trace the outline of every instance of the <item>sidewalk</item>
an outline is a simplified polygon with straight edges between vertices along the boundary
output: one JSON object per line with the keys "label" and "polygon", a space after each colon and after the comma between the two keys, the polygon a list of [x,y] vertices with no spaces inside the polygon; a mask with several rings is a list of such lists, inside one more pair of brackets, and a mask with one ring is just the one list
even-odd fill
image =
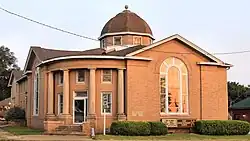
{"label": "sidewalk", "polygon": [[88,137],[82,136],[72,136],[68,135],[64,136],[56,135],[18,135],[20,136],[14,135],[1,129],[0,130],[0,140],[22,141],[26,140],[24,141],[89,141],[93,140]]}
{"label": "sidewalk", "polygon": [[74,136],[66,135],[68,136],[52,135],[24,135],[20,136],[7,136],[6,139],[18,141],[25,141],[23,140],[28,141],[91,141],[92,139],[88,138],[90,137],[78,136]]}

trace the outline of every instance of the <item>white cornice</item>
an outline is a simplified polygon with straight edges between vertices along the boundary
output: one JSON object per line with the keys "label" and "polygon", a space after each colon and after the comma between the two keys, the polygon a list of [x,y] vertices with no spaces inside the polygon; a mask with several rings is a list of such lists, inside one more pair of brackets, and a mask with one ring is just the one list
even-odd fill
{"label": "white cornice", "polygon": [[229,64],[224,64],[213,62],[199,62],[196,64],[201,65],[209,65],[216,66],[229,67],[233,67],[233,65]]}
{"label": "white cornice", "polygon": [[35,67],[41,66],[39,65],[45,64],[51,62],[64,60],[75,59],[111,59],[124,60],[128,59],[129,60],[141,60],[150,61],[153,59],[142,57],[126,56],[127,57],[117,56],[103,56],[99,55],[101,56],[95,55],[90,55],[86,56],[74,56],[60,57],[51,59],[44,61],[43,61]]}
{"label": "white cornice", "polygon": [[122,35],[135,35],[148,36],[154,40],[154,37],[150,34],[146,33],[132,32],[116,32],[114,33],[106,33],[102,35],[98,38],[99,40],[107,36],[111,36]]}

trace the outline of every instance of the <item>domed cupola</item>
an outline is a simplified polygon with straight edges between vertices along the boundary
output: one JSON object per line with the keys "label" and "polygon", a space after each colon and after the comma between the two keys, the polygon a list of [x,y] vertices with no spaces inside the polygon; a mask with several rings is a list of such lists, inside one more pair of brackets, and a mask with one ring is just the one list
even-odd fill
{"label": "domed cupola", "polygon": [[119,13],[114,17],[109,20],[105,25],[102,30],[99,39],[101,42],[101,48],[114,47],[125,46],[130,47],[128,46],[143,45],[147,45],[151,44],[154,39],[153,36],[151,29],[147,23],[140,17],[136,14],[128,10],[128,6],[126,4],[125,9],[125,10],[120,13]]}

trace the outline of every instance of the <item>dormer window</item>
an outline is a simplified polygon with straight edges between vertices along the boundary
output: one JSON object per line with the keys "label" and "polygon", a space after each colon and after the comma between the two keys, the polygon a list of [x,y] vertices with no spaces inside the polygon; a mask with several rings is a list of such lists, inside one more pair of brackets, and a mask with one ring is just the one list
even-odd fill
{"label": "dormer window", "polygon": [[122,45],[122,37],[120,36],[116,36],[114,37],[113,38],[113,45],[119,46]]}
{"label": "dormer window", "polygon": [[133,39],[133,44],[136,45],[141,45],[142,43],[142,37],[138,36],[134,36]]}
{"label": "dormer window", "polygon": [[101,48],[104,48],[105,46],[105,39],[102,39],[101,42]]}

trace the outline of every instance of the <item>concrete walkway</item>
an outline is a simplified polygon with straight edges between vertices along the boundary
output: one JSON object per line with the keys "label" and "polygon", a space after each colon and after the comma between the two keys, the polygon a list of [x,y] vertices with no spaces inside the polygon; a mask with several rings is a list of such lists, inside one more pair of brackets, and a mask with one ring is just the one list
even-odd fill
{"label": "concrete walkway", "polygon": [[89,141],[93,140],[88,137],[84,136],[72,136],[68,135],[64,136],[58,135],[18,135],[20,136],[14,135],[1,129],[0,130],[0,140],[4,140],[19,141],[25,141],[23,140],[28,141]]}
{"label": "concrete walkway", "polygon": [[88,137],[80,136],[74,136],[66,135],[68,136],[54,135],[22,135],[20,136],[7,136],[6,139],[18,141],[25,141],[23,140],[28,141],[88,141],[93,140]]}

